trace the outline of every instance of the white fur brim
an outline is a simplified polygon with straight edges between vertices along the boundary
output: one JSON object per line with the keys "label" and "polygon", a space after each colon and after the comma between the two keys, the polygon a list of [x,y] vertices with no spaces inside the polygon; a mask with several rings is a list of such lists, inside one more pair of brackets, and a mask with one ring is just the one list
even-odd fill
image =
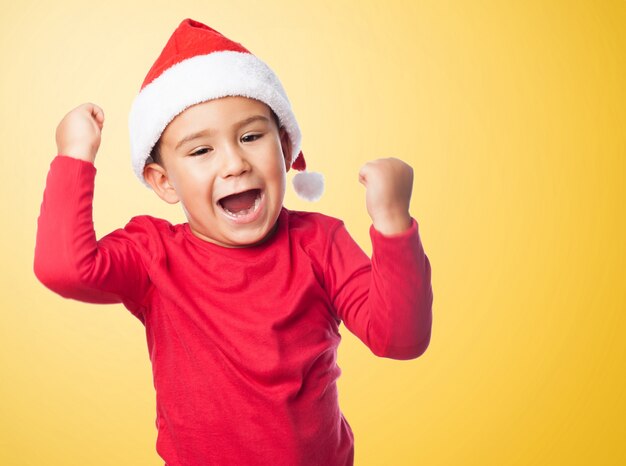
{"label": "white fur brim", "polygon": [[262,61],[250,53],[230,51],[225,51],[192,57],[173,65],[141,90],[134,100],[130,111],[129,122],[132,167],[134,172],[143,184],[150,187],[143,177],[143,169],[152,149],[166,127],[177,115],[190,106],[213,99],[232,95],[249,97],[262,101],[272,108],[285,128],[292,142],[292,160],[296,160],[301,148],[301,133],[284,89],[274,72]]}

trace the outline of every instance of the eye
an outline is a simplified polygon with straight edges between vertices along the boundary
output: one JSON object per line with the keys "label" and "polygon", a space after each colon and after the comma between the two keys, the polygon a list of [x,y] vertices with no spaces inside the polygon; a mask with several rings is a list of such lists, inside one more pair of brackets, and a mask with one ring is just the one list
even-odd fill
{"label": "eye", "polygon": [[242,138],[243,143],[244,142],[251,142],[260,138],[264,135],[261,134],[252,134],[244,136]]}
{"label": "eye", "polygon": [[190,154],[190,156],[197,156],[202,155],[208,152],[209,149],[207,148],[202,148]]}

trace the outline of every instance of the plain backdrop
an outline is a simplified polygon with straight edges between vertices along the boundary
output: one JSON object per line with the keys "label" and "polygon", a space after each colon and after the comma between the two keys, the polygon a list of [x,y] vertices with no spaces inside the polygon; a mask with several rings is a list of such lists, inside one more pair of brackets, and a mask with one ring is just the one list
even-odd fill
{"label": "plain backdrop", "polygon": [[142,185],[131,172],[127,122],[130,106],[146,74],[176,26],[187,16],[205,23],[247,47],[274,69],[287,91],[303,133],[303,149],[310,168],[326,175],[326,196],[315,205],[298,200],[289,188],[285,204],[292,209],[315,210],[341,218],[366,252],[371,252],[363,188],[358,182],[358,168],[368,160],[394,155],[410,163],[416,172],[410,213],[418,220],[422,241],[432,266],[434,322],[431,345],[422,357],[408,362],[377,358],[342,325],[340,405],[355,434],[356,465],[485,465],[625,464],[625,280],[626,6],[624,1],[327,1],[71,1],[3,3],[0,19],[1,270],[0,339],[0,463],[4,465],[163,465],[156,453],[155,396],[143,325],[121,305],[98,306],[62,299],[38,283],[32,270],[36,224],[50,161],[56,156],[55,129],[64,114],[87,100],[102,106],[107,116],[97,164],[94,221],[98,237],[122,226],[134,215],[148,214],[184,222],[181,205],[169,206]]}

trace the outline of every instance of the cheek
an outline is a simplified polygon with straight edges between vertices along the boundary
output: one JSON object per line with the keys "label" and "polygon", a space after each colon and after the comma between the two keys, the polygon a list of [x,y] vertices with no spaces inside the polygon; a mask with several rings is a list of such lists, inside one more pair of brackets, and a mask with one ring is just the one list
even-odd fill
{"label": "cheek", "polygon": [[275,185],[280,186],[284,184],[286,176],[285,175],[284,166],[281,162],[277,161],[268,166],[266,171],[266,175],[269,181]]}
{"label": "cheek", "polygon": [[191,201],[198,196],[205,198],[210,194],[213,187],[213,177],[205,171],[198,168],[194,170],[193,167],[177,174],[176,181],[176,187],[178,192]]}
{"label": "cheek", "polygon": [[287,178],[283,167],[279,167],[279,168],[274,177],[274,181],[278,194],[282,198],[284,198],[286,190]]}

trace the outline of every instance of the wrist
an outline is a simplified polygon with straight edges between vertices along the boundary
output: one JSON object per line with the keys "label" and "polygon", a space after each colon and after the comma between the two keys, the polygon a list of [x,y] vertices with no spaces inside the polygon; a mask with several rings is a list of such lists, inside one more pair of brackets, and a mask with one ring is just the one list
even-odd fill
{"label": "wrist", "polygon": [[58,147],[56,152],[60,155],[63,155],[77,159],[92,163],[92,165],[95,161],[95,153],[93,154],[88,151],[77,149],[70,147]]}
{"label": "wrist", "polygon": [[373,218],[373,225],[376,230],[382,234],[387,236],[402,233],[408,230],[412,224],[412,219],[409,213],[396,214],[390,214]]}

